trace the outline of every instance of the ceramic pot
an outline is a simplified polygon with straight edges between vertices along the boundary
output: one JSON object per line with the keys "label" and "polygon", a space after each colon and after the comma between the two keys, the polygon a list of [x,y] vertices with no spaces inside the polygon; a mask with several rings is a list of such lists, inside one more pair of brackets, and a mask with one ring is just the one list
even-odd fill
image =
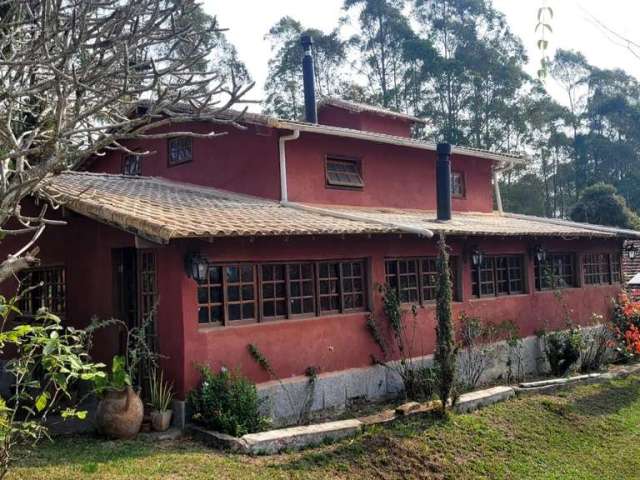
{"label": "ceramic pot", "polygon": [[134,438],[140,430],[143,419],[144,411],[143,402],[130,386],[125,389],[120,391],[108,391],[103,399],[99,402],[96,414],[96,421],[99,432],[107,436],[118,439],[127,439]]}
{"label": "ceramic pot", "polygon": [[172,410],[166,410],[162,411],[151,411],[151,421],[152,427],[154,431],[163,432],[169,429],[171,424],[172,414],[173,414]]}

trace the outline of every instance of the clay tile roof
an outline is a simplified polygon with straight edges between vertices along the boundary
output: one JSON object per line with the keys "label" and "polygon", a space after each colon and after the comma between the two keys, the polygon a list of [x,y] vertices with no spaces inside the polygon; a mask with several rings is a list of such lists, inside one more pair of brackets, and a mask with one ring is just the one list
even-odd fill
{"label": "clay tile roof", "polygon": [[387,227],[344,219],[334,218],[284,207],[275,201],[151,177],[140,177],[82,172],[65,172],[48,180],[43,187],[47,193],[58,197],[68,209],[158,242],[165,243],[174,238],[236,236],[382,233],[391,230]]}
{"label": "clay tile roof", "polygon": [[451,235],[512,236],[544,236],[567,237],[603,237],[640,238],[640,232],[603,226],[584,224],[562,220],[506,213],[501,215],[496,212],[489,213],[469,212],[454,212],[451,220],[442,223],[436,219],[436,212],[411,209],[334,206],[321,206],[322,209],[357,216],[364,220],[372,220],[391,224],[395,223],[412,228],[425,228],[434,232],[440,232]]}
{"label": "clay tile roof", "polygon": [[397,118],[414,122],[425,123],[425,120],[417,117],[385,108],[362,103],[350,101],[334,97],[322,97],[317,104],[320,109],[324,106],[331,106],[358,113],[363,112],[367,112],[390,117]]}
{"label": "clay tile roof", "polygon": [[434,232],[443,232],[449,235],[604,237],[640,238],[638,232],[519,215],[488,213],[455,213],[449,222],[437,222],[435,212],[423,210],[295,204],[282,205],[276,201],[152,177],[137,177],[109,174],[81,172],[66,172],[46,180],[42,188],[50,195],[57,197],[70,210],[160,243],[166,243],[173,239],[196,237],[265,236],[407,233],[429,236]]}

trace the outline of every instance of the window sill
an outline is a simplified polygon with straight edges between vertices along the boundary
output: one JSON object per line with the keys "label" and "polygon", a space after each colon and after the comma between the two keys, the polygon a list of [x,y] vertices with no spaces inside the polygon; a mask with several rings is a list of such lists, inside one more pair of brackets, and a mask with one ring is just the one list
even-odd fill
{"label": "window sill", "polygon": [[469,298],[469,302],[493,301],[511,298],[516,298],[527,297],[531,295],[531,292],[523,292],[523,293],[500,295],[490,295],[479,297],[472,296],[474,297]]}
{"label": "window sill", "polygon": [[197,331],[200,333],[206,333],[216,331],[221,331],[233,329],[252,327],[270,325],[275,325],[285,323],[292,323],[314,321],[321,321],[328,318],[363,316],[369,315],[372,313],[367,310],[360,310],[351,312],[332,314],[317,316],[302,316],[286,319],[277,319],[257,322],[227,325],[199,325]]}

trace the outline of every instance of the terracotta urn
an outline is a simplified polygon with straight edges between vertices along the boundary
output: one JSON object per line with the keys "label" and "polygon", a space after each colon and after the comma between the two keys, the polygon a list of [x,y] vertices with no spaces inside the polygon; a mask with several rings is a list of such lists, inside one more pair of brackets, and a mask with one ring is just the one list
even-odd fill
{"label": "terracotta urn", "polygon": [[154,431],[163,432],[169,429],[171,423],[172,415],[173,414],[172,410],[167,410],[159,411],[155,410],[151,412],[151,421],[152,427]]}
{"label": "terracotta urn", "polygon": [[130,386],[125,389],[118,391],[108,391],[105,396],[98,404],[96,415],[96,421],[99,432],[107,436],[118,439],[127,439],[134,438],[140,430],[144,413],[144,409],[143,402]]}

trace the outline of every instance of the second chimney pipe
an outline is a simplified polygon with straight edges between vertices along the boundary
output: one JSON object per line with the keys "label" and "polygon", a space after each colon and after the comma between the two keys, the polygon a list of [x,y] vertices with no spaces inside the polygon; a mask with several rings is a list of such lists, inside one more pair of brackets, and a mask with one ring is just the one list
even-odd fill
{"label": "second chimney pipe", "polygon": [[305,114],[305,121],[312,123],[317,123],[317,109],[316,104],[315,81],[313,58],[311,52],[312,40],[311,36],[306,34],[301,36],[301,42],[304,52],[303,63],[303,84],[304,92]]}
{"label": "second chimney pipe", "polygon": [[441,221],[446,221],[451,219],[451,164],[450,159],[451,149],[451,145],[447,143],[438,143],[437,148],[436,176],[437,210],[437,219]]}

